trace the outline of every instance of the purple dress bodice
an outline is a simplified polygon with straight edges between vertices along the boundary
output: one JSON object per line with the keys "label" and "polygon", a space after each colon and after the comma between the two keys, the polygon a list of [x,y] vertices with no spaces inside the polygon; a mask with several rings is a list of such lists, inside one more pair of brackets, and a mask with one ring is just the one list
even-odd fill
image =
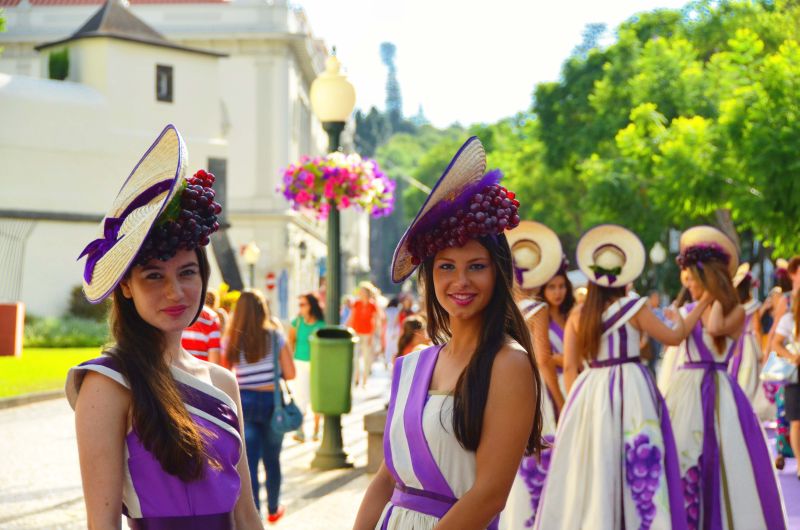
{"label": "purple dress bodice", "polygon": [[[205,528],[211,530],[226,530],[232,528],[231,515],[239,495],[241,485],[237,468],[242,446],[235,404],[225,392],[183,371],[172,368],[172,373],[190,416],[203,431],[209,458],[201,478],[188,482],[166,472],[153,454],[146,449],[135,430],[131,429],[125,437],[125,466],[123,480],[123,514],[130,518],[131,527],[144,530],[181,530],[185,528]],[[128,388],[127,382],[117,368],[114,359],[108,356],[102,356],[72,368],[67,379],[67,396],[73,407],[85,373],[89,371],[100,373]],[[211,465],[212,460],[219,465]]]}

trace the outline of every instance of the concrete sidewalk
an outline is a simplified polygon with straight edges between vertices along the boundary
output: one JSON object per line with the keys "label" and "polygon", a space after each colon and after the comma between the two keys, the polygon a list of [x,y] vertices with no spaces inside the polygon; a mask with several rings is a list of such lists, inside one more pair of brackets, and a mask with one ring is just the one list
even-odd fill
{"label": "concrete sidewalk", "polygon": [[[78,462],[73,413],[64,399],[55,399],[0,410],[0,530],[81,530],[87,527]],[[281,456],[283,477],[281,503],[287,507],[287,515],[273,528],[323,528],[330,530],[351,528],[361,499],[370,479],[365,472],[367,449],[367,435],[363,427],[364,415],[383,408],[388,399],[389,375],[376,364],[374,375],[365,389],[354,390],[352,411],[342,417],[344,449],[355,468],[327,471],[311,470],[310,465],[320,442],[298,442],[286,435]],[[260,474],[262,507],[267,505],[263,469]],[[311,416],[306,420],[305,431],[311,433],[312,421]]]}

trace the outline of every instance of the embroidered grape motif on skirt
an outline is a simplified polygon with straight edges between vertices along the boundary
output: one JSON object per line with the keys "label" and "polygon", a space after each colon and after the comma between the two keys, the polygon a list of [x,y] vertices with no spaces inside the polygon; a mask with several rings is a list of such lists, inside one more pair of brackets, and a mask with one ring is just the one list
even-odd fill
{"label": "embroidered grape motif on skirt", "polygon": [[641,433],[634,438],[633,443],[625,442],[626,472],[626,480],[637,508],[637,512],[641,520],[639,530],[648,530],[656,517],[656,506],[653,500],[660,484],[660,478],[662,471],[662,450],[657,446],[651,443],[648,435]]}
{"label": "embroidered grape motif on skirt", "polygon": [[[532,528],[534,524],[534,520],[549,468],[552,451],[552,447],[543,449],[538,459],[534,456],[523,458],[519,471],[530,497],[532,513],[531,517],[524,522],[525,528]],[[548,441],[552,444],[552,439]]]}

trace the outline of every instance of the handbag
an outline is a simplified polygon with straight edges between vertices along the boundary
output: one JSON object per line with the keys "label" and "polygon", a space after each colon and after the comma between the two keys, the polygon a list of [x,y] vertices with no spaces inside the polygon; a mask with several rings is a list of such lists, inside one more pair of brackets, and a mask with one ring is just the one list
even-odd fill
{"label": "handbag", "polygon": [[283,395],[280,384],[282,377],[280,366],[280,352],[278,349],[276,337],[278,331],[272,331],[272,350],[274,358],[275,374],[274,393],[274,409],[270,422],[270,426],[273,430],[282,434],[286,434],[295,431],[300,428],[303,422],[303,415],[299,408],[295,403],[290,389],[287,382],[286,387],[289,398],[289,402],[285,403],[283,399]]}
{"label": "handbag", "polygon": [[760,373],[760,380],[765,382],[788,383],[797,382],[798,369],[796,365],[784,357],[778,356],[777,352],[771,351]]}

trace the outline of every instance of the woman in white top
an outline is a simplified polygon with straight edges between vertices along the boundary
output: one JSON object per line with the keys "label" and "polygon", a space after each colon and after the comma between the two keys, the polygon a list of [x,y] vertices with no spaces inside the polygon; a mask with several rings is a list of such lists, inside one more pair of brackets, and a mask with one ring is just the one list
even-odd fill
{"label": "woman in white top", "polygon": [[[800,291],[794,297],[790,311],[783,315],[777,325],[771,344],[773,350],[777,352],[780,356],[788,359],[796,365],[800,366]],[[790,444],[795,455],[800,455],[800,380],[796,380],[784,386],[784,404],[786,417],[790,424]],[[798,466],[798,479],[800,479],[800,466]]]}

